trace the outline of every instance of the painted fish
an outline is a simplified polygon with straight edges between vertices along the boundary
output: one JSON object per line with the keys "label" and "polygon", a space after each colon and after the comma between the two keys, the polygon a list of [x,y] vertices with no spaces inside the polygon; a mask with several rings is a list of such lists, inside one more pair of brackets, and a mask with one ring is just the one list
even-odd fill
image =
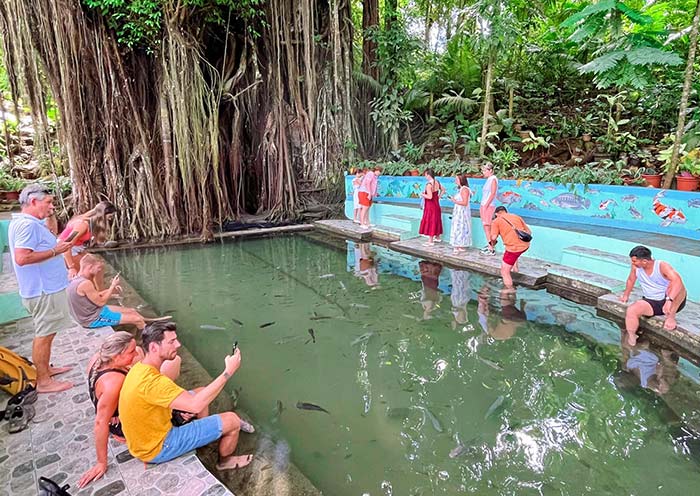
{"label": "painted fish", "polygon": [[618,205],[616,201],[615,200],[611,198],[612,199],[607,199],[602,201],[599,206],[600,211],[601,210],[606,210],[612,205],[616,206]]}
{"label": "painted fish", "polygon": [[305,402],[297,402],[296,406],[298,409],[323,412],[329,414],[330,414],[330,412],[322,407],[311,403]]}
{"label": "painted fish", "polygon": [[218,326],[214,325],[204,324],[205,325],[200,325],[201,330],[202,329],[209,330],[225,330],[225,328],[223,327]]}
{"label": "painted fish", "polygon": [[533,195],[539,197],[543,197],[544,195],[544,193],[541,189],[533,188],[528,191]]}
{"label": "painted fish", "polygon": [[551,199],[551,203],[558,207],[563,208],[576,210],[580,210],[589,208],[590,204],[590,200],[577,194],[573,193],[563,193]]}
{"label": "painted fish", "polygon": [[326,279],[335,277],[335,274],[329,273],[328,274],[324,274],[319,276],[318,275],[319,279]]}
{"label": "painted fish", "polygon": [[557,189],[557,187],[552,185],[548,185],[550,186],[545,186],[544,189],[549,191],[553,191]]}
{"label": "painted fish", "polygon": [[542,210],[537,205],[531,202],[526,202],[523,207],[526,210]]}
{"label": "painted fish", "polygon": [[522,198],[520,194],[512,191],[507,191],[503,193],[498,195],[497,194],[497,199],[502,203],[508,205],[519,202]]}
{"label": "painted fish", "polygon": [[608,212],[604,213],[606,214],[597,214],[592,216],[592,217],[597,218],[609,219],[613,218],[611,214]]}
{"label": "painted fish", "polygon": [[636,201],[638,197],[635,195],[631,194],[629,195],[625,195],[621,197],[621,200],[624,202],[634,202]]}
{"label": "painted fish", "polygon": [[260,325],[259,327],[261,328],[265,328],[274,325],[275,323],[273,320],[272,322],[268,322]]}
{"label": "painted fish", "polygon": [[688,200],[688,207],[695,208],[700,208],[700,198],[695,198]]}
{"label": "painted fish", "polygon": [[642,219],[643,217],[641,213],[633,206],[630,206],[630,208],[628,210],[632,217],[636,219]]}
{"label": "painted fish", "polygon": [[545,200],[541,200],[540,202],[540,206],[541,205],[545,207],[549,207],[551,205]]}
{"label": "painted fish", "polygon": [[686,216],[680,210],[661,203],[660,199],[666,195],[662,189],[654,198],[652,205],[653,210],[655,214],[663,219],[661,226],[666,227],[674,223],[684,224],[687,220]]}

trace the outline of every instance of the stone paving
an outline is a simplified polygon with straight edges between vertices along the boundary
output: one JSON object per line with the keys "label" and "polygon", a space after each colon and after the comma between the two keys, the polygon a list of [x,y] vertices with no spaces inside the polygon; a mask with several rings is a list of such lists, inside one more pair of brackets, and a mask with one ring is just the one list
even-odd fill
{"label": "stone paving", "polygon": [[[57,334],[53,344],[52,362],[60,366],[71,365],[74,369],[60,378],[74,382],[75,387],[65,392],[40,395],[35,405],[36,415],[25,431],[9,435],[6,422],[0,425],[0,495],[33,496],[38,492],[37,480],[42,476],[48,477],[60,484],[70,484],[69,492],[74,495],[95,496],[130,495],[136,496],[181,495],[221,496],[233,494],[209,472],[193,452],[163,465],[145,467],[143,463],[131,457],[125,445],[111,439],[108,454],[109,468],[104,477],[81,490],[76,487],[78,479],[96,460],[93,436],[94,408],[89,399],[85,369],[89,360],[104,336],[112,332],[111,327],[93,330],[77,327],[67,332]],[[31,319],[22,319],[16,322],[0,326],[0,344],[27,357],[31,356],[33,329]],[[8,254],[4,254],[3,272],[0,276],[0,292],[18,291]],[[0,403],[6,403],[9,394],[0,391]]]}

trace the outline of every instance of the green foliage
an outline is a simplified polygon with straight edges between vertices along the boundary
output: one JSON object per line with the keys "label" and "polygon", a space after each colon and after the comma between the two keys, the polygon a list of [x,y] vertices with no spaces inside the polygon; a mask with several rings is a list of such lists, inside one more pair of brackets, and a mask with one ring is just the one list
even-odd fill
{"label": "green foliage", "polygon": [[[159,46],[163,25],[164,0],[82,0],[85,6],[96,11],[104,17],[109,27],[115,31],[118,43],[131,48],[143,48],[151,50]],[[230,12],[236,17],[249,21],[259,19],[263,13],[262,5],[264,0],[183,0],[179,5],[180,9],[188,8],[192,14],[196,14],[197,18],[196,22],[219,25],[225,23]],[[251,21],[249,28],[251,34],[256,35]]]}
{"label": "green foliage", "polygon": [[0,167],[0,190],[5,191],[19,191],[25,187],[27,183],[24,179],[17,177],[12,176],[10,172]]}

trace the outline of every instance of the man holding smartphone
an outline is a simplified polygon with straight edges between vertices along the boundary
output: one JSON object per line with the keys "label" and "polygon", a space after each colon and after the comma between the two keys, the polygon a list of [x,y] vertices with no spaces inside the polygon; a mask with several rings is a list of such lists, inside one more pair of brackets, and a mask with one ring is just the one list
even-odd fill
{"label": "man holding smartphone", "polygon": [[[225,370],[205,387],[193,392],[188,392],[160,373],[160,367],[164,361],[174,359],[180,346],[176,332],[176,325],[172,322],[158,322],[147,325],[142,334],[143,347],[146,354],[144,359],[132,367],[124,380],[119,399],[119,410],[122,429],[126,437],[128,449],[132,455],[147,463],[164,463],[192,450],[219,439],[219,457],[218,470],[234,469],[244,467],[252,461],[253,455],[232,456],[237,446],[240,431],[254,432],[254,428],[231,411],[207,416],[208,406],[222,390],[228,380],[239,368],[241,361],[240,351],[234,346],[233,354],[225,357]],[[177,428],[171,424],[172,409],[195,413],[199,419]]]}

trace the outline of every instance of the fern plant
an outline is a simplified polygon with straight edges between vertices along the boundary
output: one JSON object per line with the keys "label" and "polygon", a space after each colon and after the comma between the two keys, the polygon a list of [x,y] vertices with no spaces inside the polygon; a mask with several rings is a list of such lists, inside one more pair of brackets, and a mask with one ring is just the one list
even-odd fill
{"label": "fern plant", "polygon": [[661,38],[668,33],[652,28],[653,18],[619,0],[602,0],[584,8],[566,19],[560,27],[574,30],[568,39],[588,49],[593,46],[594,58],[577,69],[582,74],[594,74],[594,80],[599,88],[618,87],[630,87],[641,89],[654,83],[653,69],[662,66],[672,66],[682,64],[682,59],[675,53],[664,48]]}

